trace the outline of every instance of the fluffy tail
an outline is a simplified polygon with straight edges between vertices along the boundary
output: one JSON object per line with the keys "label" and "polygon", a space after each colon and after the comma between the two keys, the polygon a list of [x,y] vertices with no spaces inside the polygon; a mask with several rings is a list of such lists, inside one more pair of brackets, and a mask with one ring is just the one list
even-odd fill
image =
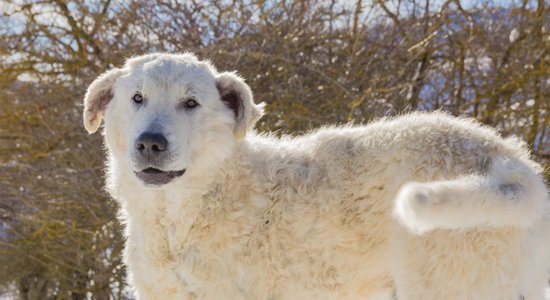
{"label": "fluffy tail", "polygon": [[518,160],[506,159],[495,159],[486,175],[470,175],[453,180],[439,181],[422,183],[412,182],[405,184],[400,190],[396,199],[394,214],[398,220],[415,233],[420,234],[435,229],[463,229],[482,226],[497,227],[504,226],[529,227],[544,217],[545,203],[548,198],[548,193],[542,179],[533,168]]}

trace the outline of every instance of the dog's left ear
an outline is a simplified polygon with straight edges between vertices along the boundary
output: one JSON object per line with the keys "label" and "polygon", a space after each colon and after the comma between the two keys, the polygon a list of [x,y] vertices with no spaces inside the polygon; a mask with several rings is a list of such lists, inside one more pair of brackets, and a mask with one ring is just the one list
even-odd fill
{"label": "dog's left ear", "polygon": [[254,103],[251,89],[240,76],[233,72],[223,72],[218,75],[216,84],[220,94],[221,99],[226,105],[230,109],[234,112],[236,122],[234,132],[235,137],[238,139],[242,139],[245,135],[247,130],[252,129],[257,121],[261,118],[265,104],[264,103],[256,104]]}

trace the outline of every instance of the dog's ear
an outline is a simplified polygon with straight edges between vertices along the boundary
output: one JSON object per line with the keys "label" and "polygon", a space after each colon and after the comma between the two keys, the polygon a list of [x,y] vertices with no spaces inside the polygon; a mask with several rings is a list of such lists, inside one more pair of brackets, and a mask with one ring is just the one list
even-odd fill
{"label": "dog's ear", "polygon": [[117,78],[121,76],[124,72],[120,69],[116,68],[106,72],[94,80],[88,88],[84,100],[84,113],[83,111],[84,126],[90,134],[96,132],[101,123],[105,109],[113,97],[113,93],[112,88]]}
{"label": "dog's ear", "polygon": [[257,121],[260,119],[263,114],[264,103],[256,104],[254,103],[251,89],[240,76],[233,72],[223,72],[218,75],[217,80],[217,87],[219,91],[221,99],[224,102],[228,108],[232,110],[235,116],[236,122],[234,134],[237,139],[242,139],[245,135],[247,130],[252,129]]}

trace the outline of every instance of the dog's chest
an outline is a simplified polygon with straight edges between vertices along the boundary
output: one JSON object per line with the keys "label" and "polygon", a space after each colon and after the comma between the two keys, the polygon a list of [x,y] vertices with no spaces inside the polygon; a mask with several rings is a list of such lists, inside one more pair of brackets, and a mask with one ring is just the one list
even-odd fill
{"label": "dog's chest", "polygon": [[[285,298],[289,289],[295,292],[333,291],[339,287],[349,285],[355,287],[353,282],[341,282],[340,278],[347,278],[348,270],[344,261],[338,257],[358,259],[354,249],[360,245],[349,245],[350,249],[338,254],[331,245],[327,245],[328,237],[334,235],[330,229],[324,230],[328,225],[320,221],[318,217],[304,212],[300,213],[301,218],[276,217],[272,214],[253,216],[254,214],[226,210],[222,213],[216,215],[215,222],[202,220],[193,224],[184,243],[176,244],[172,243],[170,249],[173,254],[176,272],[185,290],[199,299],[256,299]],[[177,240],[182,236],[177,227],[167,230],[167,240]],[[357,239],[350,230],[348,244]],[[363,274],[354,274],[354,278],[368,276]]]}
{"label": "dog's chest", "polygon": [[[254,234],[244,223],[226,216],[215,222],[195,222],[190,228],[188,233],[181,232],[181,228],[177,226],[169,226],[165,232],[170,245],[170,250],[176,274],[181,281],[184,290],[198,299],[265,299],[269,280],[264,261],[261,257],[266,257],[260,241],[251,242],[249,237]],[[186,240],[181,240],[182,236],[186,236]]]}

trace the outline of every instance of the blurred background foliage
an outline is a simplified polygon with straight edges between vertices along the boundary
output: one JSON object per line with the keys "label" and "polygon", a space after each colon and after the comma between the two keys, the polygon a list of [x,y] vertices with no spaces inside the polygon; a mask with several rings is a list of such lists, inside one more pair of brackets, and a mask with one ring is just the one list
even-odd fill
{"label": "blurred background foliage", "polygon": [[101,135],[87,136],[81,124],[82,99],[87,86],[96,76],[133,55],[157,51],[193,51],[202,59],[209,59],[221,70],[239,70],[255,92],[256,101],[268,102],[267,113],[257,126],[259,130],[277,130],[282,133],[298,133],[327,123],[366,122],[374,118],[416,110],[446,110],[455,115],[471,116],[499,129],[503,135],[518,135],[529,143],[535,159],[547,166],[550,159],[550,5],[544,1],[406,0],[282,1],[240,0],[180,1],[158,0],[132,1],[88,0],[0,0],[0,272],[0,298],[39,299],[129,299],[121,256],[121,226],[116,219],[116,208],[103,190],[103,155]]}

